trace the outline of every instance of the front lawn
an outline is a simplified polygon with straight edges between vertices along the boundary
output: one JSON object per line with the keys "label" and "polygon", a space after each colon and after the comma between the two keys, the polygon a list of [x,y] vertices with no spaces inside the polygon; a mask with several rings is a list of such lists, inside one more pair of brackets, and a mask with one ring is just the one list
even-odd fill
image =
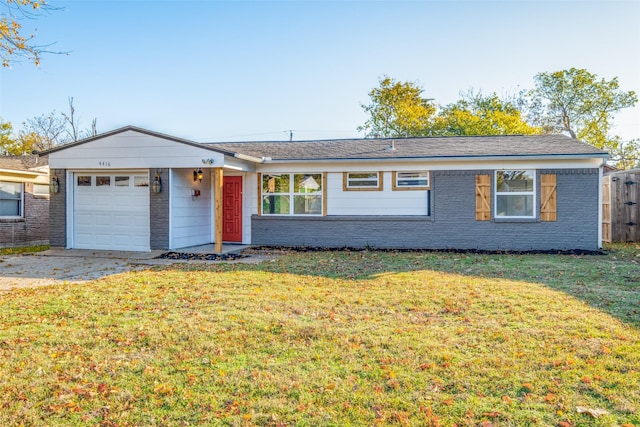
{"label": "front lawn", "polygon": [[286,426],[408,425],[425,426],[640,426],[640,245],[616,245],[605,255],[496,255],[435,253],[331,252],[292,253],[258,265],[215,263],[117,275],[86,284],[15,290],[0,295],[0,425],[175,426],[191,425]]}

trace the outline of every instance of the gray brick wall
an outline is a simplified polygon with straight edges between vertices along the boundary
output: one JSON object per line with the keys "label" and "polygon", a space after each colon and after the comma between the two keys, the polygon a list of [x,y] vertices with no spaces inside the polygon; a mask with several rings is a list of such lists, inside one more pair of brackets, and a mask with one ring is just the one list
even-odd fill
{"label": "gray brick wall", "polygon": [[149,188],[150,194],[150,250],[169,249],[169,200],[170,196],[169,179],[169,169],[154,169],[149,171],[150,183],[152,184],[155,178],[155,173],[159,172],[162,182],[162,191],[159,193],[153,193],[151,184]]}
{"label": "gray brick wall", "polygon": [[49,195],[33,195],[33,183],[24,183],[24,202],[23,209],[24,213],[23,218],[17,219],[0,219],[0,247],[13,247],[48,244],[49,240]]}
{"label": "gray brick wall", "polygon": [[52,169],[50,172],[50,177],[57,176],[59,180],[59,193],[54,193],[52,192],[50,196],[49,213],[49,239],[51,247],[66,247],[66,198],[67,194],[66,169]]}
{"label": "gray brick wall", "polygon": [[493,174],[493,170],[459,171],[436,171],[432,172],[431,217],[346,216],[310,217],[274,217],[252,216],[252,244],[261,245],[344,247],[506,250],[554,250],[575,249],[598,250],[598,169],[545,169],[537,171],[537,214],[539,218],[540,194],[540,173],[555,173],[557,177],[557,222],[523,221],[475,221],[475,176],[479,174]]}

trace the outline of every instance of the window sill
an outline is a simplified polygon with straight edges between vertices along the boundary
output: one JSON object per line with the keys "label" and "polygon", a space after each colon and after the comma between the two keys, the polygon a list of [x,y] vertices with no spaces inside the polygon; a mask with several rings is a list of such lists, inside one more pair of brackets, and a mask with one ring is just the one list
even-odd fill
{"label": "window sill", "polygon": [[532,223],[539,222],[538,218],[519,218],[499,217],[495,217],[493,222],[500,223]]}
{"label": "window sill", "polygon": [[25,222],[25,219],[20,217],[0,217],[0,223],[16,223]]}

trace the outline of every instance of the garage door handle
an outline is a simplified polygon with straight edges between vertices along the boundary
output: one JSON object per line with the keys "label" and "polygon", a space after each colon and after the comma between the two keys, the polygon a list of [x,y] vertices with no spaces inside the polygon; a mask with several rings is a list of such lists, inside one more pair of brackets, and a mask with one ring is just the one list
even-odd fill
{"label": "garage door handle", "polygon": [[625,202],[624,204],[630,206],[635,205],[633,204],[637,204],[636,202],[628,201],[629,202]]}

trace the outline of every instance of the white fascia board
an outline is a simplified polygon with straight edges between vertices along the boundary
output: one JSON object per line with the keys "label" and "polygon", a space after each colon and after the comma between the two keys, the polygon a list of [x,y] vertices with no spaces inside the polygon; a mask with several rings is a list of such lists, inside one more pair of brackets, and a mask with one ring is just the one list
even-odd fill
{"label": "white fascia board", "polygon": [[256,172],[297,172],[320,171],[331,172],[356,171],[390,171],[424,169],[433,171],[442,170],[468,170],[489,169],[494,170],[517,169],[559,169],[582,168],[599,168],[603,162],[602,158],[593,157],[583,158],[565,158],[555,156],[548,158],[521,158],[513,157],[487,158],[467,160],[462,160],[458,158],[440,159],[423,159],[355,160],[309,161],[274,161],[256,165]]}

